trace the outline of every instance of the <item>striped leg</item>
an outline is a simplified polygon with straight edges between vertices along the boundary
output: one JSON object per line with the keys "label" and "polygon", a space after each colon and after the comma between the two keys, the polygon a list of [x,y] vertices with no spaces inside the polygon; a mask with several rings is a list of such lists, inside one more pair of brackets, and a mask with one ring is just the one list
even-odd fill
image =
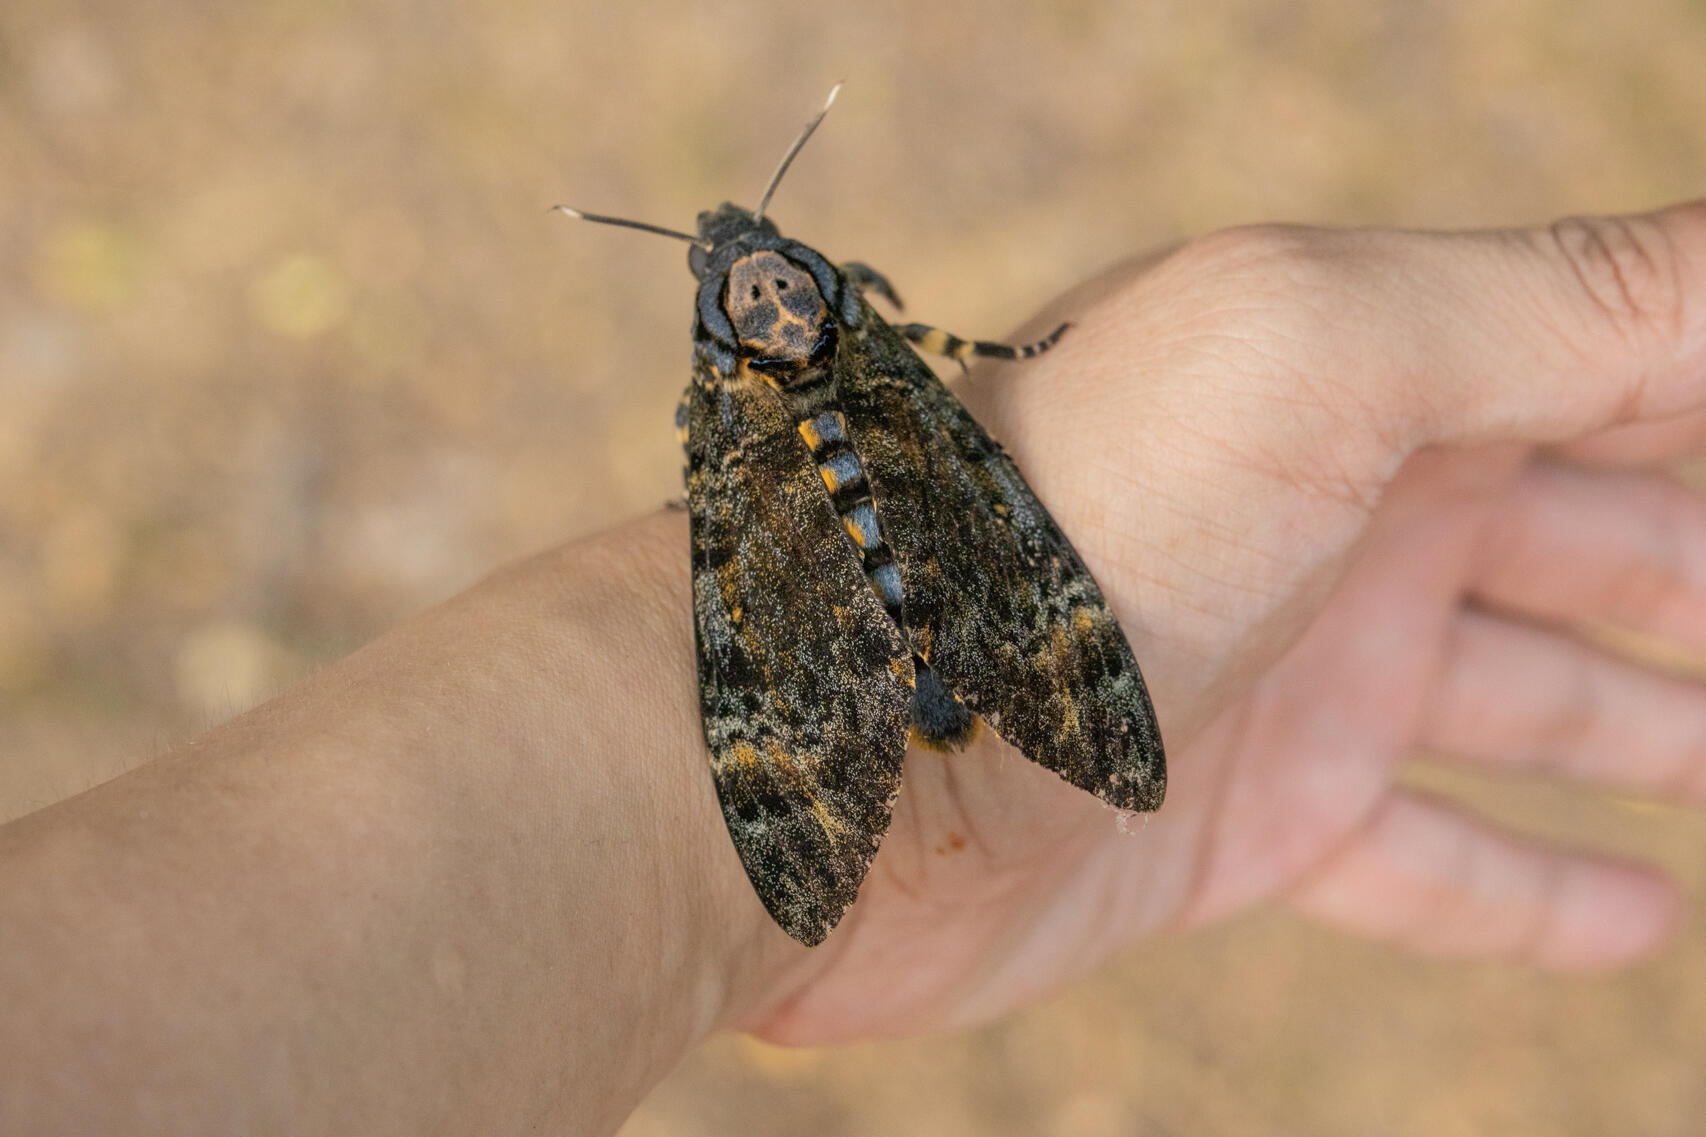
{"label": "striped leg", "polygon": [[967,341],[944,331],[927,325],[915,323],[897,327],[898,331],[908,340],[923,350],[953,359],[964,369],[969,358],[976,357],[1009,360],[1029,359],[1051,348],[1071,325],[1063,323],[1047,336],[1032,344],[1017,346],[981,341]]}
{"label": "striped leg", "polygon": [[848,282],[863,293],[874,293],[884,298],[897,310],[902,310],[904,306],[900,298],[886,277],[862,262],[849,262],[839,267],[841,272]]}

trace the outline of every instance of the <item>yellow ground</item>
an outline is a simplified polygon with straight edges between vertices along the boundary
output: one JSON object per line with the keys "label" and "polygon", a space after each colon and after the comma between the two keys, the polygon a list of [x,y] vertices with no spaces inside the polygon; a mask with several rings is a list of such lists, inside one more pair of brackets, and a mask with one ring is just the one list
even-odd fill
{"label": "yellow ground", "polygon": [[[671,413],[686,376],[690,286],[680,245],[546,215],[553,201],[679,225],[727,196],[750,203],[786,141],[835,80],[848,81],[840,103],[775,202],[778,222],[834,257],[866,259],[890,274],[918,317],[967,335],[994,336],[1116,254],[1260,219],[1469,226],[1641,207],[1706,192],[1706,5],[1699,0],[1370,0],[775,4],[510,2],[426,5],[339,0],[218,5],[12,0],[0,8],[0,817],[49,803],[196,731],[518,554],[653,508],[680,491]],[[1702,816],[1436,772],[1418,774],[1533,828],[1657,854],[1691,885],[1697,903],[1676,945],[1650,966],[1600,980],[1553,980],[1517,968],[1422,964],[1267,913],[1137,952],[1101,977],[1009,1021],[961,1037],[803,1053],[722,1039],[689,1060],[628,1125],[627,1137],[710,1134],[1323,1134],[1698,1134],[1706,1117],[1706,990]]]}

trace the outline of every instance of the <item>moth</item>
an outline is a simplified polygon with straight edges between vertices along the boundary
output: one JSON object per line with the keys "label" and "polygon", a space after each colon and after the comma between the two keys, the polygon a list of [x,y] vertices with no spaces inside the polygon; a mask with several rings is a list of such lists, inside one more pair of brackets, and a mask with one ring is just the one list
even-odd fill
{"label": "moth", "polygon": [[1050,348],[1067,327],[1025,348],[965,340],[922,324],[892,325],[871,306],[871,295],[902,307],[887,279],[863,263],[837,263],[781,233],[764,214],[777,185],[834,100],[839,85],[786,153],[753,211],[728,203],[698,215],[696,234],[557,206],[571,216],[685,239],[696,288],[692,379],[676,414],[686,458],[696,652],[703,732],[727,829],[758,897],[785,932],[808,946],[821,943],[853,902],[889,824],[909,740],[936,750],[962,747],[983,722],[1029,758],[1120,810],[1154,811],[1164,798],[1165,760],[1159,729],[1134,653],[1090,573],[1013,463],[916,353],[915,347],[955,358],[1025,359]]}

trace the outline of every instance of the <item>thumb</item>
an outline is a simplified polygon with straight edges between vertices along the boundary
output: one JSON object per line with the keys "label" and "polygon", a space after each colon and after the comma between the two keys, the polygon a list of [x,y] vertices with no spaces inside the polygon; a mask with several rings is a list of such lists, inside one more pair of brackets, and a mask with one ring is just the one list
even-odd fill
{"label": "thumb", "polygon": [[1706,201],[1638,215],[1570,218],[1542,228],[1439,234],[1370,231],[1334,235],[1347,246],[1338,285],[1361,295],[1345,296],[1347,310],[1366,310],[1368,297],[1379,297],[1384,318],[1367,325],[1370,352],[1389,361],[1387,380],[1411,444],[1507,442],[1564,443],[1614,427],[1656,422],[1706,410]]}

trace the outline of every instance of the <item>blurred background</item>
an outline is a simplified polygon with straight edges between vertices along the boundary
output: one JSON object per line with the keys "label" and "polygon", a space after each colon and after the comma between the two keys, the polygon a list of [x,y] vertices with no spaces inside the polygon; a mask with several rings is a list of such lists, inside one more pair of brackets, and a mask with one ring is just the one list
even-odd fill
{"label": "blurred background", "polygon": [[[750,205],[786,144],[837,79],[848,86],[772,207],[781,226],[838,259],[866,259],[890,274],[920,320],[991,337],[1117,256],[1246,220],[1473,227],[1650,206],[1706,192],[1706,4],[1699,0],[1187,0],[865,4],[438,2],[299,0],[212,5],[131,0],[11,0],[0,9],[0,819],[86,788],[240,710],[511,558],[651,510],[680,492],[672,407],[687,378],[691,285],[680,244],[546,215],[556,201],[681,227],[725,197]],[[830,1050],[785,1050],[725,1037],[692,1056],[627,1125],[625,1136],[740,1134],[1695,1134],[1706,1116],[1703,817],[1586,792],[1420,766],[1411,775],[1524,827],[1658,858],[1688,883],[1696,902],[1675,945],[1649,965],[1605,978],[1552,979],[1515,967],[1421,963],[1266,912],[1135,952],[1099,978],[1005,1022],[959,1036]]]}

